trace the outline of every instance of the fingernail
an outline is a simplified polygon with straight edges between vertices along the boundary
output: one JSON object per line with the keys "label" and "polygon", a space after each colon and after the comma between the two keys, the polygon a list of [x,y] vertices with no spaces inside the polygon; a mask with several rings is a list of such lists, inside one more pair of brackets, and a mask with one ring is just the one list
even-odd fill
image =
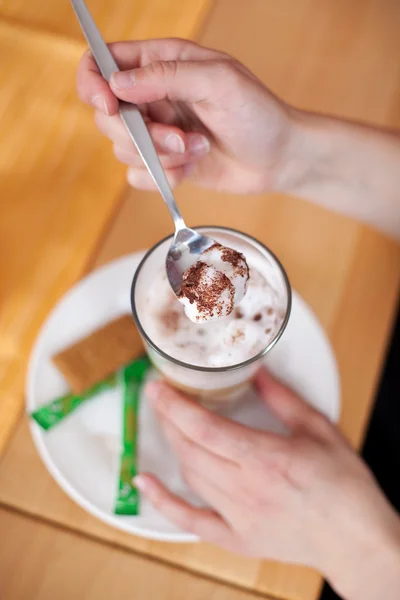
{"label": "fingernail", "polygon": [[112,73],[110,80],[110,84],[114,87],[121,90],[125,90],[133,87],[135,83],[135,79],[133,71],[121,71]]}
{"label": "fingernail", "polygon": [[147,482],[145,478],[139,475],[133,478],[133,483],[139,490],[144,491],[146,490],[147,486]]}
{"label": "fingernail", "polygon": [[173,153],[178,154],[183,154],[185,151],[185,145],[183,139],[179,135],[175,134],[168,134],[164,140],[164,145],[167,150]]}
{"label": "fingernail", "polygon": [[109,113],[107,105],[105,98],[101,95],[95,95],[92,99],[92,103],[95,107],[96,108],[107,115],[109,115]]}
{"label": "fingernail", "polygon": [[132,168],[128,168],[127,173],[127,179],[130,185],[135,186],[136,184],[136,179],[135,170]]}
{"label": "fingernail", "polygon": [[210,144],[208,140],[205,136],[201,135],[197,135],[195,136],[191,136],[189,142],[189,150],[192,155],[199,156],[203,156],[207,154],[210,150]]}

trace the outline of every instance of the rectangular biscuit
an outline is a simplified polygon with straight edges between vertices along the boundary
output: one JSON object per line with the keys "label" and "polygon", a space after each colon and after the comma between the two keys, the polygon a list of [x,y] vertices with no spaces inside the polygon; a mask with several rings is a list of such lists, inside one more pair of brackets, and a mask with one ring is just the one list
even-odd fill
{"label": "rectangular biscuit", "polygon": [[113,373],[123,366],[140,356],[144,351],[142,341],[130,315],[123,315],[90,334],[52,357],[53,362],[63,375],[74,393],[79,394]]}

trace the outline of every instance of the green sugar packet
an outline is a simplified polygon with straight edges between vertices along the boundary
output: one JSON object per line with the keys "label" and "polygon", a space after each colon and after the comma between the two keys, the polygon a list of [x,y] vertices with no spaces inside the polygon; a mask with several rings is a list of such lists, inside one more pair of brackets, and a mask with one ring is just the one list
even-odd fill
{"label": "green sugar packet", "polygon": [[84,402],[89,399],[108,389],[115,387],[118,381],[117,374],[113,374],[104,380],[96,384],[80,395],[69,393],[56,399],[32,412],[30,416],[45,430],[48,430],[57,424]]}
{"label": "green sugar packet", "polygon": [[114,513],[118,515],[129,515],[134,516],[139,514],[139,508],[140,498],[138,489],[134,485],[132,480],[138,474],[138,454],[137,450],[138,434],[138,420],[140,391],[147,372],[150,366],[150,360],[146,357],[142,357],[121,370],[120,377],[123,393],[123,441],[120,459],[120,469],[116,503],[115,504]]}

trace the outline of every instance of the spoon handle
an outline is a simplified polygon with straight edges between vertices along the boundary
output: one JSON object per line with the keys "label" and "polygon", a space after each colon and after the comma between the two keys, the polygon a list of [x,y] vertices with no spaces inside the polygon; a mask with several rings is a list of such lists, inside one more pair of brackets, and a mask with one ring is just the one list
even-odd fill
{"label": "spoon handle", "polygon": [[[143,118],[137,106],[133,104],[120,101],[119,111],[122,119],[137,149],[167,206],[175,224],[176,231],[184,228],[185,224],[176,203],[166,176]],[[111,74],[119,70],[117,65],[108,47],[104,41],[84,1],[85,0],[70,0],[85,37],[101,73],[106,81],[110,80]]]}

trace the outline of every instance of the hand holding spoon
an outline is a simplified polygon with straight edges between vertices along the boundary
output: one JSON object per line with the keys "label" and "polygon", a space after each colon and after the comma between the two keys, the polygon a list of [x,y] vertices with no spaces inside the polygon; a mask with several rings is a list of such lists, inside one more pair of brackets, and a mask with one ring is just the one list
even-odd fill
{"label": "hand holding spoon", "polygon": [[[178,294],[181,288],[183,273],[198,260],[200,254],[215,244],[215,240],[205,236],[186,226],[178,208],[168,181],[141,113],[136,105],[120,101],[120,115],[137,149],[167,206],[175,225],[175,234],[166,259],[166,265],[168,280],[175,294]],[[109,81],[112,73],[119,70],[117,65],[108,47],[102,37],[86,5],[84,0],[70,0],[94,58],[104,78]]]}

